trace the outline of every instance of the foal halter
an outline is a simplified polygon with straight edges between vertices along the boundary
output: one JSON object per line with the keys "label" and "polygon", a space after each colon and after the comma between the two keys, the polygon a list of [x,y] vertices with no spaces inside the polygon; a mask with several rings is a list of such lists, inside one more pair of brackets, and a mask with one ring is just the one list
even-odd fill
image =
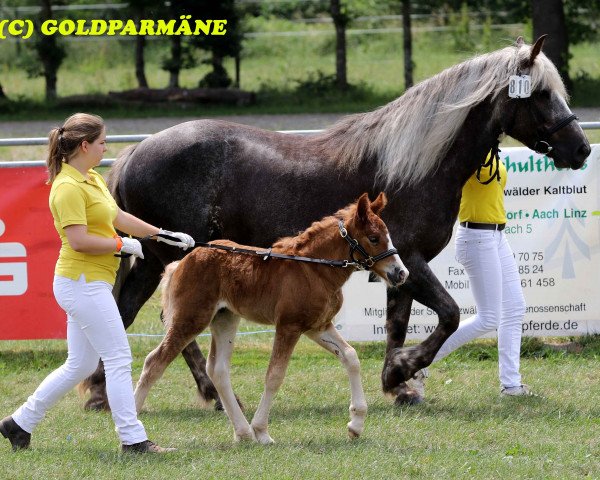
{"label": "foal halter", "polygon": [[[340,234],[350,245],[350,249],[349,256],[353,263],[359,268],[365,270],[369,270],[377,262],[390,256],[392,256],[398,253],[396,248],[389,249],[375,256],[370,256],[357,240],[351,237],[344,225],[343,221],[341,219],[338,223]],[[356,259],[353,254],[357,251],[365,258],[362,259]]]}

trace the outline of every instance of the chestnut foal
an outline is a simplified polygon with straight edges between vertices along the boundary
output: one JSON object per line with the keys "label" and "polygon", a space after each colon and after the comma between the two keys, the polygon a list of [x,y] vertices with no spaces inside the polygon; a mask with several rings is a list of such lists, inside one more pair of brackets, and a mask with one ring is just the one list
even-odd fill
{"label": "chestnut foal", "polygon": [[[366,193],[353,204],[318,222],[297,236],[280,239],[272,248],[272,253],[335,260],[338,267],[347,262],[347,268],[337,268],[324,264],[308,264],[300,261],[280,260],[228,252],[214,248],[198,248],[180,261],[167,265],[162,284],[162,301],[166,334],[160,345],[147,356],[135,393],[136,407],[140,411],[150,388],[162,375],[165,369],[190,342],[210,324],[212,339],[207,365],[207,372],[218,392],[226,412],[233,425],[235,440],[254,440],[266,445],[273,442],[267,430],[269,412],[274,396],[281,385],[293,350],[301,335],[305,334],[318,344],[338,357],[346,368],[351,388],[350,421],[347,426],[350,438],[357,437],[363,432],[367,406],[360,378],[360,366],[356,352],[338,333],[331,321],[342,305],[341,289],[355,268],[370,268],[390,285],[403,284],[409,274],[393,246],[386,226],[379,216],[388,200],[383,192],[371,203]],[[275,337],[263,394],[257,411],[250,425],[238,404],[230,382],[230,361],[240,316],[258,323],[275,325]],[[210,242],[228,248],[247,248],[228,241]]]}

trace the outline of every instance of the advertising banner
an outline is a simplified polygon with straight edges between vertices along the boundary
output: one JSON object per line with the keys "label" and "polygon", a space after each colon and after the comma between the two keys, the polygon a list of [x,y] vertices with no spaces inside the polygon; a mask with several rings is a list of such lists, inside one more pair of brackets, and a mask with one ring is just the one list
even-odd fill
{"label": "advertising banner", "polygon": [[[526,314],[523,323],[523,334],[527,336],[566,336],[600,333],[600,145],[595,145],[585,167],[577,171],[556,169],[551,160],[526,148],[507,148],[500,153],[507,170],[507,184],[505,190],[505,204],[508,220],[505,233],[515,255],[527,304]],[[384,340],[386,336],[385,324],[386,314],[385,287],[383,283],[368,283],[368,275],[359,274],[344,286],[345,305],[336,318],[336,325],[347,340]],[[454,259],[454,234],[446,249],[430,263],[432,270],[460,307],[461,321],[475,314],[476,308],[470,289],[469,280],[462,266]],[[429,335],[438,323],[437,314],[417,302],[413,302],[407,339],[422,339]]]}
{"label": "advertising banner", "polygon": [[54,227],[48,204],[50,186],[45,184],[48,175],[44,166],[19,168],[0,168],[0,339],[33,339],[66,338],[66,320],[65,315],[55,301],[52,290],[53,272],[60,248],[60,242]]}

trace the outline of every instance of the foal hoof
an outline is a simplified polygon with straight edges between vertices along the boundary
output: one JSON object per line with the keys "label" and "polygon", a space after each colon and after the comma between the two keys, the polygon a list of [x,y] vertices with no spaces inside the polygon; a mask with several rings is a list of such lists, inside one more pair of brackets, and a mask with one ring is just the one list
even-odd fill
{"label": "foal hoof", "polygon": [[351,441],[360,437],[360,433],[356,431],[349,427],[348,428],[348,436]]}
{"label": "foal hoof", "polygon": [[249,442],[256,442],[257,440],[253,430],[251,428],[249,431],[240,433],[239,434],[234,432],[234,440],[236,443]]}

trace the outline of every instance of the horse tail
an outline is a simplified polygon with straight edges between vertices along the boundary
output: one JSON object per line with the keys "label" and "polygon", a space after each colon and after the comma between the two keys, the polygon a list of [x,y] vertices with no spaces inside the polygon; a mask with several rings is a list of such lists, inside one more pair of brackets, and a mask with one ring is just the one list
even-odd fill
{"label": "horse tail", "polygon": [[[125,169],[128,160],[137,147],[137,144],[127,146],[127,147],[120,151],[108,174],[107,183],[109,189],[119,208],[125,210],[119,187],[120,181]],[[113,289],[113,295],[118,303],[121,289],[133,266],[134,256],[127,259],[123,259],[120,263]]]}
{"label": "horse tail", "polygon": [[162,306],[161,319],[166,329],[169,327],[172,317],[172,312],[173,308],[170,287],[172,276],[180,261],[169,263],[166,267],[159,287],[161,291],[161,302]]}
{"label": "horse tail", "polygon": [[137,147],[138,143],[127,147],[120,151],[108,174],[107,184],[110,191],[117,204],[120,208],[124,209],[123,201],[120,195],[119,184],[128,160]]}

